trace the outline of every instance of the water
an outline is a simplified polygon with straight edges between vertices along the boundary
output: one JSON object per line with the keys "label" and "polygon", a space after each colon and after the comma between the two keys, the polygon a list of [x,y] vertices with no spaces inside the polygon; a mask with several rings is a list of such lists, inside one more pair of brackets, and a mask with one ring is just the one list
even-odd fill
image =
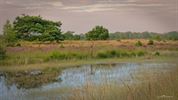
{"label": "water", "polygon": [[90,83],[97,86],[98,85],[106,84],[111,84],[115,83],[122,86],[123,84],[121,83],[130,84],[139,84],[139,82],[147,81],[147,79],[152,78],[157,75],[160,75],[173,70],[178,65],[171,63],[160,63],[146,62],[144,63],[125,63],[111,64],[113,65],[108,64],[104,65],[105,64],[89,65],[85,65],[78,67],[70,68],[63,70],[61,75],[57,77],[61,81],[48,84],[44,85],[39,88],[29,89],[18,89],[15,84],[8,86],[5,81],[7,79],[1,75],[0,80],[0,100],[13,100],[24,100],[43,100],[60,99],[61,96],[69,95],[71,94],[63,94],[56,90],[63,90],[73,88],[79,88],[86,85],[86,84]]}

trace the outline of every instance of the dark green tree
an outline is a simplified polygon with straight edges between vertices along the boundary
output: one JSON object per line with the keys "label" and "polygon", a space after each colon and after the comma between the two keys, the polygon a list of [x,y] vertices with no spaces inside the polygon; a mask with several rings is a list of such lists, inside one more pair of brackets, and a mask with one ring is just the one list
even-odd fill
{"label": "dark green tree", "polygon": [[21,15],[23,16],[18,16],[15,20],[13,24],[14,24],[14,28],[17,33],[18,37],[18,38],[26,40],[30,40],[30,39],[34,40],[37,39],[35,40],[46,41],[55,41],[59,42],[57,41],[63,40],[63,38],[61,34],[61,27],[62,23],[60,22],[56,22],[43,19],[42,18],[41,16],[37,16]]}
{"label": "dark green tree", "polygon": [[86,34],[86,39],[89,40],[107,40],[109,37],[109,33],[108,29],[107,29],[102,26],[96,26],[96,27],[92,29],[92,30],[87,33]]}

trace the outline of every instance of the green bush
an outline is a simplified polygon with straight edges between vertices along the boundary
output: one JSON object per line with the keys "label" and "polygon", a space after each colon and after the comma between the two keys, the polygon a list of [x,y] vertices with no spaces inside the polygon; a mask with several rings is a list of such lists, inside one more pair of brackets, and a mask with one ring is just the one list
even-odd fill
{"label": "green bush", "polygon": [[144,56],[145,54],[146,53],[142,51],[138,51],[140,52],[137,52],[137,56]]}
{"label": "green bush", "polygon": [[127,51],[123,51],[117,50],[119,51],[114,50],[108,51],[102,52],[104,51],[97,53],[97,57],[100,58],[111,58],[118,57],[116,58],[123,57],[130,57],[143,56],[145,55],[145,52],[143,51],[135,51],[131,52]]}
{"label": "green bush", "polygon": [[0,60],[1,60],[5,59],[6,55],[6,50],[2,47],[0,47]]}
{"label": "green bush", "polygon": [[160,56],[160,52],[155,52],[154,56],[155,55],[156,56]]}
{"label": "green bush", "polygon": [[99,52],[98,54],[97,52],[97,57],[100,58],[108,58],[108,56],[106,52]]}
{"label": "green bush", "polygon": [[56,59],[61,60],[62,59],[66,59],[66,55],[63,53],[57,52],[53,52],[50,56],[49,58],[52,59]]}
{"label": "green bush", "polygon": [[154,45],[154,41],[153,40],[149,40],[148,43],[148,45]]}
{"label": "green bush", "polygon": [[5,59],[6,55],[6,53],[5,46],[6,46],[5,42],[3,38],[0,38],[0,60],[1,60]]}
{"label": "green bush", "polygon": [[137,41],[135,45],[135,46],[139,46],[137,47],[142,46],[143,46],[142,42],[141,41]]}
{"label": "green bush", "polygon": [[48,61],[49,60],[63,60],[76,59],[86,59],[88,56],[85,54],[81,53],[77,53],[73,52],[74,53],[66,52],[54,52],[48,56],[46,60]]}
{"label": "green bush", "polygon": [[21,44],[19,43],[15,45],[18,47],[21,47]]}

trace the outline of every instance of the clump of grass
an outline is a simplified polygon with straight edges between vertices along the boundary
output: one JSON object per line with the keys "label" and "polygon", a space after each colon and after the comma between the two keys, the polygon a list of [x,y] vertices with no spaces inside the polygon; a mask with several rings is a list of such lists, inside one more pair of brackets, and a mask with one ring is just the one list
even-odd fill
{"label": "clump of grass", "polygon": [[137,41],[135,44],[135,46],[139,46],[137,47],[143,46],[143,45],[141,41]]}
{"label": "clump of grass", "polygon": [[64,60],[77,59],[85,59],[89,56],[83,53],[69,52],[61,52],[55,51],[50,54],[49,55],[46,60],[48,61],[49,60]]}
{"label": "clump of grass", "polygon": [[149,40],[147,44],[150,45],[154,45],[154,41],[153,40]]}

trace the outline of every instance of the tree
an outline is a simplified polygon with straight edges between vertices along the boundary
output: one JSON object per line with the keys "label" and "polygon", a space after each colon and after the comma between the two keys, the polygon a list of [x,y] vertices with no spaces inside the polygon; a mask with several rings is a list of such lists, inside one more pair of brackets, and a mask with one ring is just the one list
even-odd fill
{"label": "tree", "polygon": [[5,40],[5,42],[8,44],[6,45],[14,46],[17,41],[17,37],[12,25],[11,24],[9,20],[7,20],[7,21],[3,28],[3,32]]}
{"label": "tree", "polygon": [[65,40],[73,40],[74,39],[74,35],[72,34],[75,32],[69,31],[65,32],[63,35]]}
{"label": "tree", "polygon": [[13,24],[14,24],[14,28],[17,32],[18,38],[26,40],[31,40],[33,37],[33,40],[47,41],[57,41],[57,42],[61,40],[63,40],[63,38],[61,34],[62,33],[61,31],[61,27],[62,23],[60,21],[56,22],[43,19],[41,16],[37,16],[21,15],[23,16],[18,16],[15,20]]}
{"label": "tree", "polygon": [[108,29],[107,29],[102,26],[96,26],[96,27],[92,29],[92,30],[87,33],[86,34],[86,39],[89,40],[105,40],[109,38],[109,33]]}

